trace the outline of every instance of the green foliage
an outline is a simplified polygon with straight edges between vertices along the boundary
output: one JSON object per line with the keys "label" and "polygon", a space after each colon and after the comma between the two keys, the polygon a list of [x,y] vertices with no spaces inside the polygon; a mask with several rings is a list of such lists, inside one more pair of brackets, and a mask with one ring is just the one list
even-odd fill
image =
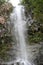
{"label": "green foliage", "polygon": [[7,1],[5,0],[0,0],[0,5],[1,5]]}
{"label": "green foliage", "polygon": [[29,38],[30,42],[37,43],[39,43],[41,40],[43,43],[43,33],[35,32],[37,33],[33,33],[35,34],[29,36]]}
{"label": "green foliage", "polygon": [[[32,14],[32,19],[33,17],[34,21],[31,25],[30,27],[28,26],[29,31],[28,29],[29,34],[28,32],[29,37],[29,41],[32,42],[37,42],[35,43],[42,42],[43,40],[43,0],[22,0],[21,2],[25,7],[27,11],[27,13],[28,11],[31,16]],[[33,23],[35,22],[36,20],[36,23]],[[37,30],[36,31],[36,29],[37,29]]]}
{"label": "green foliage", "polygon": [[3,3],[10,1],[8,0],[0,0],[0,5],[5,4]]}
{"label": "green foliage", "polygon": [[43,24],[41,24],[38,22],[34,22],[31,24],[32,25],[28,27],[28,37],[30,42],[35,42],[36,43],[43,42]]}
{"label": "green foliage", "polygon": [[[9,20],[9,16],[12,11],[13,7],[12,4],[8,3],[8,0],[0,0],[0,17],[3,17],[2,20],[0,20],[0,22],[3,22],[4,21],[5,23],[2,24],[2,23],[0,23],[0,59],[5,60],[5,61],[8,60],[11,57],[8,55],[8,53],[7,53],[11,48],[12,47],[12,41],[14,41],[12,40],[12,36],[10,31],[11,31],[8,24],[6,22],[7,22],[7,20]],[[4,20],[3,19],[4,18]],[[5,20],[5,21],[4,20]]]}
{"label": "green foliage", "polygon": [[3,25],[5,24],[0,24],[0,58],[4,60],[8,59],[9,55],[7,55],[7,51],[9,51],[12,46],[11,41],[12,43],[12,37],[9,31],[8,30],[7,26]]}

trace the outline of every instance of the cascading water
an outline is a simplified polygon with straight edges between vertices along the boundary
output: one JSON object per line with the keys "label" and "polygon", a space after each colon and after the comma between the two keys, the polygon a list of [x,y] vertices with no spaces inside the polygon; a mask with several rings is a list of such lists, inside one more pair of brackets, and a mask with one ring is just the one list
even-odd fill
{"label": "cascading water", "polygon": [[[26,25],[24,19],[23,21],[22,12],[22,7],[24,6],[16,6],[14,14],[15,12],[16,14],[16,20],[14,25],[15,29],[15,35],[17,43],[17,49],[20,51],[16,53],[18,54],[17,55],[16,60],[17,58],[16,63],[19,63],[21,65],[30,65],[32,64],[27,61],[28,59],[27,54],[26,47],[25,34],[24,35]],[[14,17],[13,16],[13,18],[14,18]]]}
{"label": "cascading water", "polygon": [[25,24],[26,23],[22,20],[21,11],[21,6],[17,6],[16,8],[17,18],[17,23],[16,21],[17,27],[15,28],[18,32],[18,36],[19,44],[20,53],[19,57],[25,60],[27,59],[26,46],[25,38],[24,34],[25,26],[24,28]]}

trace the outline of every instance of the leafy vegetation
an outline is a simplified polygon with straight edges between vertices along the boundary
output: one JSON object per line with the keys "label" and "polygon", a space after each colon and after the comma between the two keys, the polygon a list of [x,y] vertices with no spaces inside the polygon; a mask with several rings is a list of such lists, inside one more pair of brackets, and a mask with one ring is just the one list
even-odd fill
{"label": "leafy vegetation", "polygon": [[1,5],[7,1],[5,0],[0,0],[0,5]]}
{"label": "leafy vegetation", "polygon": [[8,60],[9,59],[9,55],[7,53],[10,49],[12,46],[12,36],[10,30],[10,28],[8,26],[10,25],[6,23],[8,22],[6,21],[10,20],[8,19],[11,12],[10,10],[13,8],[11,4],[10,3],[6,3],[6,0],[0,0],[0,7],[1,5],[0,10],[0,59],[4,60]]}
{"label": "leafy vegetation", "polygon": [[28,26],[28,36],[29,34],[28,38],[29,36],[29,41],[38,43],[39,42],[43,42],[43,0],[22,0],[21,3],[22,4],[24,5],[26,10],[28,10],[25,12],[29,13],[28,16],[30,14],[32,18],[33,20],[34,18],[33,24],[32,22],[31,26]]}

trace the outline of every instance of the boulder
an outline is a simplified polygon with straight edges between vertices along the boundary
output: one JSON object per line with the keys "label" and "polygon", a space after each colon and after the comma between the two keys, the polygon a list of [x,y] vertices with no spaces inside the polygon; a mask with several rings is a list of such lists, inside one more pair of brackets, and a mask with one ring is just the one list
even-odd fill
{"label": "boulder", "polygon": [[0,17],[0,23],[3,24],[5,23],[5,18],[1,16]]}

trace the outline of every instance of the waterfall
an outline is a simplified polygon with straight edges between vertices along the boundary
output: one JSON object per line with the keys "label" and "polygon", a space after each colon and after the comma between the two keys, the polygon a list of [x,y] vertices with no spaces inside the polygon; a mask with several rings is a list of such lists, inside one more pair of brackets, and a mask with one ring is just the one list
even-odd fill
{"label": "waterfall", "polygon": [[[19,63],[21,65],[30,65],[32,64],[27,61],[28,59],[27,54],[26,47],[25,34],[24,35],[26,28],[25,30],[26,26],[25,21],[22,19],[25,19],[21,16],[24,16],[21,14],[25,12],[23,11],[22,10],[23,6],[16,6],[15,10],[16,16],[16,20],[14,25],[15,29],[14,32],[15,30],[15,35],[17,43],[17,48],[18,50],[16,54],[17,55],[16,60],[17,58],[16,63]],[[14,18],[14,17],[13,16],[13,18]]]}
{"label": "waterfall", "polygon": [[22,19],[21,10],[22,7],[21,6],[17,6],[16,9],[17,19],[16,24],[17,24],[15,28],[18,33],[18,39],[19,43],[18,43],[20,51],[20,53],[19,57],[20,57],[25,60],[27,59],[27,54],[26,49],[26,45],[24,33],[25,27],[25,23]]}
{"label": "waterfall", "polygon": [[[12,30],[12,35],[14,36],[13,39],[14,40],[16,41],[16,46],[14,45],[13,45],[14,51],[12,49],[13,52],[11,53],[15,53],[12,55],[16,54],[16,55],[12,57],[15,57],[15,59],[10,61],[11,62],[4,62],[1,64],[14,65],[34,65],[32,62],[31,63],[29,58],[28,55],[29,54],[29,56],[31,56],[30,52],[28,53],[27,52],[27,45],[26,47],[27,43],[25,37],[26,36],[25,31],[26,33],[26,21],[24,20],[25,18],[24,7],[20,5],[17,5],[13,10],[13,11],[10,16],[11,22],[11,24],[12,22],[14,26]],[[15,42],[13,43],[14,44],[15,44]],[[15,38],[14,39],[14,37],[15,37]],[[15,39],[16,37],[16,40]],[[15,48],[16,48],[16,49],[15,50]],[[29,50],[29,49],[28,48],[28,50]],[[11,57],[11,59],[12,59],[12,58]]]}

